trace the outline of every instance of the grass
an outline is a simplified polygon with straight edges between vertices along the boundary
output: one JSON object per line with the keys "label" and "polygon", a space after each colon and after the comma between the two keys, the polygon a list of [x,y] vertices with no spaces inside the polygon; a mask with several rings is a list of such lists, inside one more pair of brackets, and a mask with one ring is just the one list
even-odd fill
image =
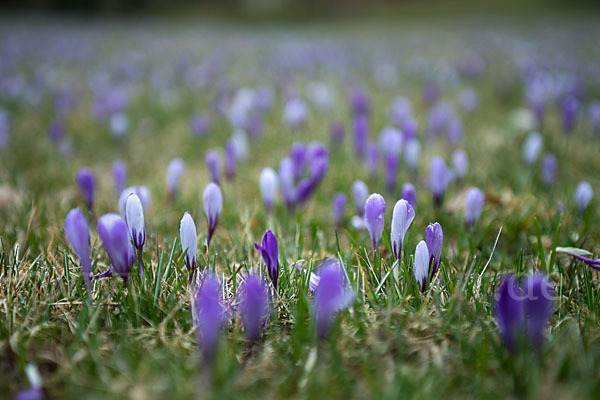
{"label": "grass", "polygon": [[[223,147],[232,129],[210,104],[223,85],[275,85],[288,75],[268,65],[290,46],[305,42],[327,53],[316,32],[260,29],[216,29],[168,26],[151,29],[112,24],[43,26],[27,36],[23,27],[1,37],[23,43],[24,57],[15,69],[28,78],[45,66],[62,81],[76,82],[82,93],[73,112],[64,121],[73,152],[63,156],[45,134],[55,114],[48,85],[34,86],[41,95],[38,105],[3,98],[1,105],[11,114],[11,141],[0,158],[0,178],[4,195],[0,209],[0,390],[10,396],[29,386],[24,368],[31,363],[39,369],[47,398],[465,398],[575,398],[600,396],[599,300],[597,273],[555,251],[556,246],[581,246],[595,252],[600,234],[596,199],[583,216],[574,211],[573,190],[581,179],[599,188],[598,139],[582,120],[571,135],[563,134],[556,107],[550,105],[543,129],[544,149],[557,155],[559,168],[555,184],[548,188],[541,183],[539,162],[529,169],[521,162],[521,146],[529,130],[514,125],[512,115],[525,105],[512,62],[521,53],[518,46],[526,41],[540,45],[532,56],[559,70],[564,57],[586,66],[598,59],[598,29],[587,25],[552,26],[544,24],[514,27],[496,22],[488,33],[481,25],[456,25],[447,31],[426,28],[426,20],[422,26],[392,28],[355,32],[347,27],[325,27],[329,41],[345,51],[339,56],[373,97],[372,140],[387,123],[387,106],[396,95],[411,97],[421,128],[428,112],[418,96],[424,72],[411,66],[415,56],[446,66],[472,49],[485,57],[489,67],[480,79],[444,85],[444,99],[455,100],[459,87],[474,86],[480,97],[479,107],[470,115],[462,115],[466,133],[459,146],[469,154],[470,167],[464,182],[451,185],[441,209],[434,209],[427,186],[429,159],[438,154],[448,160],[453,149],[442,139],[425,142],[417,175],[401,167],[397,182],[412,181],[417,188],[418,204],[396,280],[389,242],[391,211],[400,191],[385,193],[383,177],[372,178],[354,156],[345,93],[349,80],[340,73],[319,67],[294,71],[293,83],[303,94],[308,81],[325,80],[335,87],[339,101],[330,113],[312,109],[306,125],[295,131],[281,125],[281,97],[265,115],[262,139],[250,142],[250,159],[239,167],[235,181],[222,183],[225,206],[209,252],[200,245],[199,267],[216,273],[230,302],[247,272],[267,273],[254,245],[271,228],[279,240],[281,270],[277,300],[260,343],[250,349],[237,317],[226,326],[217,354],[211,385],[203,377],[195,331],[192,325],[188,279],[179,242],[179,220],[186,210],[195,218],[201,244],[207,238],[200,194],[209,180],[203,157],[206,150]],[[63,235],[64,218],[71,208],[84,205],[73,180],[78,167],[88,166],[95,172],[98,187],[96,208],[90,219],[92,271],[105,271],[109,262],[94,228],[98,216],[117,209],[111,178],[111,163],[118,158],[127,161],[129,183],[149,186],[153,200],[146,214],[147,240],[143,254],[146,270],[142,280],[135,273],[125,289],[118,278],[94,281],[91,295],[86,292],[77,259]],[[505,273],[525,274],[536,269],[548,274],[559,296],[541,353],[510,354],[504,347],[493,314],[494,297]],[[258,176],[265,166],[277,167],[293,142],[319,140],[328,145],[328,125],[337,118],[347,125],[344,145],[331,148],[330,170],[312,200],[294,214],[279,201],[272,215],[267,215],[260,199]],[[296,262],[311,270],[328,257],[340,258],[357,295],[353,307],[341,313],[326,342],[316,340],[308,282],[293,268]],[[98,71],[115,71],[134,62],[140,56],[143,68],[126,111],[134,128],[124,140],[114,140],[105,124],[90,117],[91,99],[85,83]],[[379,257],[372,251],[367,233],[350,228],[350,203],[344,225],[336,231],[330,217],[332,193],[343,190],[349,197],[352,181],[363,178],[371,191],[384,193],[387,203],[386,222]],[[412,274],[412,255],[429,222],[441,222],[445,238],[440,271],[429,291],[421,295]],[[183,52],[200,64],[216,54],[226,54],[227,69],[197,91],[169,69]],[[463,191],[473,184],[486,193],[484,213],[470,232],[465,229],[462,218]],[[175,202],[167,203],[164,176],[169,159],[182,156],[188,166]],[[370,59],[383,56],[398,63],[399,85],[380,87],[373,81]],[[188,126],[192,112],[204,111],[214,120],[208,136],[192,138]],[[79,51],[94,49],[83,63],[59,57],[59,45]],[[179,98],[171,106],[151,85],[153,75]],[[588,98],[598,98],[599,86],[588,80]]]}

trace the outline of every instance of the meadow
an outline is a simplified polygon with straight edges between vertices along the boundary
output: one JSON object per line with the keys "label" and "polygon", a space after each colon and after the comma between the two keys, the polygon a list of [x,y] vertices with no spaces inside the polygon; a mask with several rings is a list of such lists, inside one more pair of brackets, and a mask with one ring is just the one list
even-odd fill
{"label": "meadow", "polygon": [[[594,17],[575,19],[553,17],[512,21],[477,19],[370,23],[255,26],[185,22],[57,19],[21,21],[3,20],[0,33],[0,397],[25,399],[336,398],[598,398],[600,394],[600,302],[597,253],[600,246],[598,205],[600,133],[600,29]],[[532,276],[542,277],[553,294],[547,316],[539,310],[538,341],[522,331],[511,346],[505,318],[521,321],[523,312],[499,308],[498,294],[507,276],[525,283]],[[125,208],[134,192],[143,204],[145,243],[135,262],[123,261],[129,273],[125,282],[97,221],[108,213],[120,214],[118,225],[132,228]],[[87,227],[92,275],[111,270],[114,276],[85,281],[81,255],[66,231],[65,218],[78,207]],[[268,301],[255,338],[250,338],[247,318],[258,310],[243,306],[243,289],[250,277],[257,277]],[[414,212],[397,258],[391,220],[395,204],[413,193],[417,198],[401,204]],[[210,246],[206,212],[205,187],[216,180],[223,200]],[[276,288],[268,258],[255,247],[270,229],[278,244]],[[425,230],[436,221],[443,230],[440,255],[431,262],[432,249]],[[344,279],[328,281],[343,299],[315,284],[314,277],[325,277],[333,264]],[[211,322],[202,311],[202,301],[217,300],[224,313]],[[364,195],[380,193],[386,210],[367,204]],[[180,233],[186,211],[195,225],[196,234]],[[212,279],[218,286],[218,300],[210,299],[204,282]],[[191,245],[196,246],[195,273],[188,268]],[[265,168],[272,168],[275,180],[260,181]],[[368,191],[355,189],[355,181],[363,181]],[[470,188],[478,188],[484,199],[476,199]],[[527,310],[528,330],[535,319]],[[92,175],[79,179],[83,167]]]}

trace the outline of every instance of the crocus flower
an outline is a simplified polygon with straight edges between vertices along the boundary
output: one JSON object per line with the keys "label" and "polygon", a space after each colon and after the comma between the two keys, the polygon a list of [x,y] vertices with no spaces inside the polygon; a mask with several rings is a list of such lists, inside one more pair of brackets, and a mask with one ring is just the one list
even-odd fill
{"label": "crocus flower", "polygon": [[129,270],[135,259],[134,251],[129,238],[129,233],[126,222],[117,214],[113,213],[101,215],[98,221],[97,226],[97,230],[103,245],[112,262],[111,272],[108,276],[115,274],[121,277],[126,285],[129,275]]}
{"label": "crocus flower", "polygon": [[347,284],[344,271],[337,261],[326,262],[319,270],[320,281],[315,291],[315,297],[314,308],[318,337],[323,338],[326,336],[330,329],[336,314],[340,311],[350,306],[354,300],[354,294]]}
{"label": "crocus flower", "polygon": [[429,276],[432,277],[435,275],[439,267],[441,260],[441,256],[443,241],[443,232],[442,228],[440,224],[436,222],[437,223],[430,223],[426,229],[426,242],[428,249],[430,259],[429,260],[429,265],[430,271]]}
{"label": "crocus flower", "polygon": [[539,350],[543,342],[545,330],[549,320],[553,314],[555,294],[552,285],[544,275],[536,273],[528,276],[520,286],[513,275],[509,275],[505,280],[496,298],[495,312],[497,321],[506,346],[511,351],[515,351],[520,336],[526,338],[529,345]]}
{"label": "crocus flower", "polygon": [[463,126],[461,121],[458,117],[454,116],[448,122],[446,128],[446,133],[448,141],[452,145],[457,145],[459,142],[463,134]]}
{"label": "crocus flower", "polygon": [[467,226],[473,225],[477,220],[481,214],[484,205],[484,201],[485,197],[483,191],[475,187],[473,187],[468,189],[465,198],[465,222]]}
{"label": "crocus flower", "polygon": [[145,231],[143,207],[140,198],[135,194],[131,194],[128,199],[126,205],[126,220],[130,235],[134,246],[137,250],[138,254],[139,272],[141,277],[143,274],[143,270],[141,256],[145,240]]}
{"label": "crocus flower", "polygon": [[310,175],[299,182],[296,188],[296,192],[295,199],[298,204],[302,204],[307,201],[318,186],[324,177],[329,168],[329,163],[328,152],[324,153],[319,153],[310,159]]}
{"label": "crocus flower", "polygon": [[410,117],[413,111],[411,101],[405,97],[396,97],[389,108],[389,118],[396,126],[400,127],[403,121]]}
{"label": "crocus flower", "polygon": [[293,163],[294,177],[295,179],[299,179],[303,174],[306,162],[307,162],[307,146],[303,143],[294,143],[290,150],[290,156]]}
{"label": "crocus flower", "polygon": [[258,341],[268,315],[269,307],[267,289],[261,279],[253,275],[248,275],[241,289],[240,312],[247,338],[252,344]]}
{"label": "crocus flower", "polygon": [[468,167],[468,158],[466,154],[463,150],[459,149],[454,151],[452,155],[452,161],[455,173],[457,177],[461,180],[465,177]]}
{"label": "crocus flower", "polygon": [[369,173],[372,178],[376,178],[378,174],[379,167],[380,153],[379,149],[377,145],[373,143],[369,143],[367,147],[366,154],[366,160],[368,168]]}
{"label": "crocus flower", "polygon": [[241,129],[236,129],[233,134],[230,140],[232,145],[231,156],[237,162],[247,161],[248,156],[249,148],[248,141],[248,136],[245,130]]}
{"label": "crocus flower", "polygon": [[268,273],[271,280],[276,291],[277,289],[277,283],[279,275],[278,246],[277,240],[275,236],[271,230],[267,230],[264,235],[262,241],[262,246],[255,242],[255,248],[260,251],[262,257],[265,264],[267,268]]}
{"label": "crocus flower", "polygon": [[515,349],[518,336],[525,322],[523,302],[525,297],[516,279],[513,275],[509,275],[503,283],[496,297],[495,308],[496,319],[498,323],[500,331],[506,346],[511,351]]}
{"label": "crocus flower", "polygon": [[365,214],[364,218],[365,224],[369,232],[370,237],[374,250],[377,250],[380,239],[383,231],[384,223],[384,216],[386,208],[386,204],[384,199],[380,194],[374,193],[369,196],[365,203]]}
{"label": "crocus flower", "polygon": [[371,109],[371,100],[368,94],[362,89],[357,86],[350,91],[349,96],[349,101],[351,108],[352,112],[357,115],[365,115],[369,113]]}
{"label": "crocus flower", "polygon": [[394,207],[393,212],[390,237],[392,251],[396,260],[400,260],[401,256],[404,238],[405,235],[415,217],[415,211],[407,200],[402,199],[397,201]]}
{"label": "crocus flower", "polygon": [[207,217],[208,228],[207,247],[209,247],[214,232],[216,228],[223,204],[222,194],[221,190],[217,184],[211,181],[206,187],[203,193],[203,202],[206,219]]}
{"label": "crocus flower", "polygon": [[386,189],[391,192],[395,190],[396,184],[396,177],[398,169],[398,156],[395,154],[387,154],[385,162],[385,177]]}
{"label": "crocus flower", "polygon": [[200,115],[193,115],[190,121],[190,128],[194,136],[200,136],[204,135],[207,131],[209,127],[209,121],[207,117]]}
{"label": "crocus flower", "polygon": [[543,144],[543,140],[541,135],[536,132],[532,132],[527,138],[523,146],[523,159],[527,165],[532,165],[537,159],[542,148]]}
{"label": "crocus flower", "polygon": [[260,179],[260,188],[263,201],[264,205],[268,212],[272,210],[275,200],[278,188],[278,177],[275,171],[272,168],[268,167],[261,172]]}
{"label": "crocus flower", "polygon": [[[313,272],[310,272],[309,281],[309,289],[314,292],[318,286],[320,281],[320,276]],[[300,275],[304,275],[307,271],[297,264],[295,264],[296,269],[302,274]]]}
{"label": "crocus flower", "polygon": [[592,198],[594,193],[591,185],[587,182],[584,181],[579,183],[576,189],[574,199],[575,197],[575,202],[579,210],[579,212],[583,214],[586,210]]}
{"label": "crocus flower", "polygon": [[600,271],[600,258],[591,258],[592,253],[583,249],[568,247],[556,247],[556,251],[566,253],[579,260],[582,261],[592,268]]}
{"label": "crocus flower", "polygon": [[286,102],[284,106],[283,115],[282,119],[285,124],[293,128],[297,128],[305,122],[308,116],[308,108],[306,104],[303,100],[298,98],[294,98]]}
{"label": "crocus flower", "polygon": [[136,194],[139,198],[142,204],[144,211],[148,208],[151,200],[150,193],[147,187],[143,186],[131,186],[133,187],[128,187],[122,191],[118,201],[118,206],[119,212],[124,218],[126,215],[126,204],[127,200],[132,193]]}
{"label": "crocus flower", "polygon": [[399,155],[402,149],[403,140],[402,133],[396,129],[390,127],[386,127],[381,131],[379,139],[379,145],[382,153],[387,155],[391,154],[395,155]]}
{"label": "crocus flower", "polygon": [[220,155],[215,149],[206,153],[205,160],[208,169],[211,176],[211,181],[219,185],[221,173],[220,170],[221,166]]}
{"label": "crocus flower", "polygon": [[355,150],[356,154],[362,158],[366,155],[366,152],[369,134],[369,121],[367,116],[362,114],[356,116],[353,123],[354,129],[354,142]]}
{"label": "crocus flower", "polygon": [[292,159],[287,157],[280,162],[279,169],[279,174],[280,186],[282,194],[283,199],[286,204],[290,209],[294,207],[296,203],[296,191],[294,179],[294,167]]}
{"label": "crocus flower", "polygon": [[331,144],[335,146],[337,146],[341,145],[344,139],[345,131],[344,126],[342,122],[337,121],[332,123],[329,130],[330,132],[330,136]]}
{"label": "crocus flower", "polygon": [[68,213],[65,222],[65,235],[71,246],[76,253],[79,259],[85,284],[89,291],[90,287],[91,262],[90,257],[90,242],[87,223],[84,216],[79,208],[75,208]]}
{"label": "crocus flower", "polygon": [[346,195],[343,193],[339,192],[334,195],[332,203],[332,212],[334,223],[337,227],[340,225],[343,219],[346,206],[347,202]]}
{"label": "crocus flower", "polygon": [[417,197],[415,188],[413,184],[408,182],[403,184],[402,189],[402,193],[401,198],[406,200],[412,207],[412,208],[416,210],[417,201]]}
{"label": "crocus flower", "polygon": [[430,187],[433,197],[434,203],[437,207],[441,206],[444,194],[448,185],[449,181],[449,172],[444,161],[441,157],[436,157],[432,159],[430,170]]}
{"label": "crocus flower", "polygon": [[567,95],[562,101],[560,105],[563,128],[567,133],[571,132],[575,127],[581,106],[580,103],[575,96],[571,95]]}
{"label": "crocus flower", "polygon": [[185,171],[185,165],[184,161],[180,158],[173,158],[170,162],[167,168],[166,175],[166,180],[167,192],[170,199],[174,198],[175,195],[179,186],[180,181],[181,177]]}
{"label": "crocus flower", "polygon": [[185,254],[185,258],[184,258],[187,269],[193,274],[196,268],[197,246],[197,234],[195,224],[193,219],[189,213],[185,212],[180,222],[180,239],[183,253]]}
{"label": "crocus flower", "polygon": [[356,207],[357,213],[360,217],[364,216],[365,203],[369,195],[368,186],[362,181],[358,180],[353,183],[352,188],[352,192]]}
{"label": "crocus flower", "polygon": [[408,142],[416,139],[418,128],[418,122],[415,118],[411,116],[407,116],[403,121],[400,128],[404,136],[404,141]]}
{"label": "crocus flower", "polygon": [[425,241],[421,240],[417,245],[415,250],[413,268],[414,274],[416,280],[419,285],[421,291],[424,292],[426,287],[427,281],[430,275],[429,270],[429,253],[428,248]]}
{"label": "crocus flower", "polygon": [[113,179],[115,194],[118,198],[125,188],[127,172],[125,163],[119,160],[118,160],[113,163],[112,170]]}
{"label": "crocus flower", "polygon": [[94,177],[90,169],[85,168],[81,168],[77,173],[76,180],[87,207],[89,211],[91,211],[94,203],[95,189],[95,182]]}
{"label": "crocus flower", "polygon": [[109,121],[109,126],[112,133],[115,138],[120,139],[124,137],[127,133],[129,129],[129,119],[126,113],[122,112],[118,112],[111,115]]}
{"label": "crocus flower", "polygon": [[221,298],[221,287],[216,277],[209,275],[204,277],[195,295],[193,309],[195,324],[197,324],[199,340],[202,344],[202,353],[205,360],[211,363],[217,347],[221,329],[226,319],[226,313]]}
{"label": "crocus flower", "polygon": [[544,156],[542,166],[542,177],[545,184],[549,186],[553,184],[555,178],[557,166],[557,159],[553,154],[549,153]]}
{"label": "crocus flower", "polygon": [[407,166],[410,170],[415,171],[417,168],[420,156],[420,142],[416,139],[411,139],[407,141],[405,146],[404,155],[405,162]]}
{"label": "crocus flower", "polygon": [[235,177],[236,163],[236,156],[235,145],[231,139],[226,142],[225,148],[225,168],[226,176],[230,181]]}

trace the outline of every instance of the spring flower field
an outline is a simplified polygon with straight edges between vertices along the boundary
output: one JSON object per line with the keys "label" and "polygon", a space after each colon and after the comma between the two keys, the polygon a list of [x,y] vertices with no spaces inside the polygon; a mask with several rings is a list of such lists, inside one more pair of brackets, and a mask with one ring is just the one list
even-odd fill
{"label": "spring flower field", "polygon": [[58,19],[2,20],[0,31],[0,399],[191,399],[600,398],[600,377],[600,217],[598,207],[600,154],[600,25],[593,16],[565,17],[506,19],[500,18],[420,21],[246,25],[233,23]]}

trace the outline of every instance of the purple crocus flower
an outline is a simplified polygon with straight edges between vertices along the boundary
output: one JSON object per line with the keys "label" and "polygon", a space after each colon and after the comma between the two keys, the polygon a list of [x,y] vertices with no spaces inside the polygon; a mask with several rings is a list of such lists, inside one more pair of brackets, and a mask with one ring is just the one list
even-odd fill
{"label": "purple crocus flower", "polygon": [[44,393],[42,387],[42,381],[39,372],[34,364],[29,364],[25,367],[25,371],[29,381],[30,385],[29,389],[22,390],[16,395],[15,400],[44,400],[45,398]]}
{"label": "purple crocus flower", "polygon": [[284,106],[283,115],[282,119],[285,124],[293,128],[296,128],[306,122],[308,115],[308,108],[306,104],[302,99],[298,98],[294,98],[286,102]]}
{"label": "purple crocus flower", "polygon": [[342,144],[344,139],[345,131],[344,125],[341,121],[336,121],[331,124],[329,129],[330,133],[330,137],[331,143],[334,146],[338,146]]}
{"label": "purple crocus flower", "polygon": [[334,195],[332,203],[332,212],[334,223],[337,227],[340,225],[343,219],[346,206],[347,202],[346,195],[343,193],[339,192]]}
{"label": "purple crocus flower", "polygon": [[255,248],[260,251],[262,257],[267,269],[267,270],[276,292],[277,288],[277,284],[279,273],[278,246],[277,240],[275,236],[271,230],[267,230],[264,235],[262,241],[262,246],[255,242]]}
{"label": "purple crocus flower", "polygon": [[229,180],[233,180],[235,176],[236,166],[236,152],[235,145],[232,139],[227,141],[225,148],[225,168],[226,176]]}
{"label": "purple crocus flower", "polygon": [[398,127],[401,127],[403,122],[412,115],[413,110],[411,101],[405,97],[399,97],[394,100],[389,109],[389,117],[393,124]]}
{"label": "purple crocus flower", "polygon": [[94,203],[95,189],[95,182],[94,177],[90,169],[85,168],[81,168],[77,173],[76,180],[87,207],[90,212],[93,207]]}
{"label": "purple crocus flower", "polygon": [[49,126],[48,130],[48,134],[50,139],[53,144],[57,145],[61,143],[64,139],[65,131],[64,123],[61,118],[57,118],[52,121]]}
{"label": "purple crocus flower", "polygon": [[354,140],[355,152],[359,157],[364,158],[366,154],[367,145],[369,136],[369,121],[367,116],[362,114],[355,116],[353,125],[354,127]]}
{"label": "purple crocus flower", "polygon": [[593,269],[600,270],[600,258],[591,258],[592,253],[583,249],[568,247],[556,247],[556,251],[565,253],[585,263]]}
{"label": "purple crocus flower", "polygon": [[294,143],[290,150],[290,156],[293,163],[294,179],[299,179],[303,174],[305,166],[307,162],[307,146],[303,143]]}
{"label": "purple crocus flower", "polygon": [[441,261],[441,257],[443,241],[443,232],[442,228],[440,224],[436,222],[437,223],[430,223],[426,229],[426,242],[429,254],[429,277],[433,277],[436,273],[439,267]]}
{"label": "purple crocus flower", "polygon": [[539,273],[535,273],[528,276],[523,283],[522,287],[527,295],[527,300],[525,303],[525,313],[527,328],[527,334],[530,342],[533,347],[539,349],[543,343],[545,330],[549,320],[553,313],[554,305],[554,298],[556,297],[551,284],[545,276]]}
{"label": "purple crocus flower", "polygon": [[454,151],[452,155],[452,163],[457,177],[461,180],[465,177],[468,167],[468,158],[466,154],[462,149],[457,149],[459,150]]}
{"label": "purple crocus flower", "polygon": [[220,172],[221,166],[220,155],[215,149],[206,153],[205,160],[208,169],[211,176],[211,181],[219,185],[221,174],[221,170]]}
{"label": "purple crocus flower", "polygon": [[240,312],[247,338],[252,343],[256,343],[259,339],[266,320],[268,316],[269,308],[267,289],[262,280],[254,275],[248,275],[241,289]]}
{"label": "purple crocus flower", "polygon": [[184,261],[189,272],[193,274],[196,268],[197,246],[197,234],[194,221],[189,212],[185,212],[180,222],[180,238],[182,250],[185,255]]}
{"label": "purple crocus flower", "polygon": [[506,346],[511,351],[515,351],[520,336],[524,336],[532,347],[539,350],[543,342],[545,330],[549,320],[553,314],[555,294],[552,285],[544,275],[535,273],[528,276],[520,286],[513,275],[509,275],[505,280],[496,298],[495,312],[497,321]]}
{"label": "purple crocus flower", "polygon": [[190,121],[190,128],[194,136],[200,136],[204,135],[207,131],[209,126],[209,121],[207,117],[200,115],[193,115]]}
{"label": "purple crocus flower", "polygon": [[405,146],[404,155],[405,162],[408,168],[412,171],[416,171],[419,162],[421,145],[417,139],[411,139],[407,141]]}
{"label": "purple crocus flower", "polygon": [[79,259],[85,284],[88,289],[90,289],[91,259],[90,261],[90,242],[87,223],[84,216],[79,208],[75,208],[68,213],[65,222],[65,235],[71,246],[76,253]]}
{"label": "purple crocus flower", "polygon": [[207,246],[208,248],[217,225],[220,214],[222,210],[223,204],[222,192],[218,185],[211,181],[206,187],[203,193],[203,204],[208,226]]}
{"label": "purple crocus flower", "polygon": [[385,180],[386,184],[386,189],[391,192],[395,190],[396,184],[396,179],[398,168],[398,156],[395,154],[388,154],[386,157]]}
{"label": "purple crocus flower", "polygon": [[415,251],[413,265],[413,271],[421,292],[425,291],[428,279],[430,275],[429,262],[429,251],[425,241],[421,240],[417,245]]}
{"label": "purple crocus flower", "polygon": [[[313,292],[315,291],[319,284],[320,280],[320,276],[313,272],[310,272],[309,280],[308,285],[309,283],[309,289]],[[304,275],[307,271],[297,264],[295,264],[295,268],[299,271],[301,275]]]}
{"label": "purple crocus flower", "polygon": [[124,218],[126,215],[126,204],[127,200],[132,193],[136,194],[139,198],[142,204],[144,211],[147,209],[150,203],[151,199],[150,193],[147,187],[143,186],[134,186],[126,188],[122,191],[118,201],[118,206],[119,212]]}
{"label": "purple crocus flower", "polygon": [[401,198],[406,200],[412,207],[415,211],[416,209],[417,201],[417,197],[415,188],[413,184],[408,182],[407,182],[403,184],[402,189],[402,193]]}
{"label": "purple crocus flower", "polygon": [[296,188],[296,194],[295,196],[297,203],[302,204],[307,201],[323,179],[329,168],[329,163],[328,152],[324,153],[316,153],[314,157],[310,157],[310,163],[311,167],[310,176],[300,181]]}
{"label": "purple crocus flower", "polygon": [[413,116],[407,116],[399,127],[404,135],[404,139],[406,142],[411,141],[416,139],[418,128],[418,122]]}
{"label": "purple crocus flower", "polygon": [[169,199],[173,199],[178,189],[181,177],[185,171],[185,165],[184,161],[180,158],[173,158],[170,162],[167,168],[166,175],[166,181],[167,191]]}
{"label": "purple crocus flower", "polygon": [[101,215],[98,221],[97,226],[97,230],[103,245],[112,262],[111,268],[108,274],[103,276],[111,276],[115,274],[123,279],[125,285],[129,277],[129,271],[135,260],[134,250],[130,242],[129,233],[126,222],[117,214],[113,213]]}
{"label": "purple crocus flower", "polygon": [[402,149],[403,140],[402,133],[396,129],[390,127],[386,127],[381,131],[379,139],[379,145],[383,154],[389,155],[391,154],[395,155],[399,155]]}
{"label": "purple crocus flower", "polygon": [[569,95],[562,100],[560,105],[561,111],[561,116],[563,128],[567,133],[571,132],[574,128],[576,124],[577,120],[581,107],[580,103],[575,96]]}
{"label": "purple crocus flower", "polygon": [[446,129],[446,133],[448,140],[451,145],[457,145],[462,137],[463,133],[463,128],[462,121],[457,117],[453,117],[448,121]]}
{"label": "purple crocus flower", "polygon": [[392,217],[390,238],[392,251],[396,260],[401,258],[403,243],[405,235],[415,217],[415,213],[414,210],[407,200],[402,199],[395,203]]}
{"label": "purple crocus flower", "polygon": [[541,135],[536,132],[532,132],[526,139],[523,146],[523,159],[527,165],[532,165],[537,159],[542,148],[543,144],[543,139]]}
{"label": "purple crocus flower", "polygon": [[351,90],[349,95],[349,99],[351,110],[355,115],[365,115],[369,113],[371,109],[371,100],[366,92],[362,88],[356,87]]}
{"label": "purple crocus flower", "polygon": [[587,109],[587,117],[589,125],[594,133],[600,133],[600,101],[596,100],[590,103]]}
{"label": "purple crocus flower", "polygon": [[278,188],[278,177],[275,171],[272,168],[268,167],[261,172],[260,179],[259,183],[263,202],[268,213],[272,210],[275,200]]}
{"label": "purple crocus flower", "polygon": [[355,297],[353,292],[347,284],[345,274],[342,268],[337,261],[331,261],[325,263],[319,270],[320,279],[315,291],[315,296],[314,309],[318,335],[322,340],[326,336],[330,329],[336,314],[340,311],[350,306],[353,302]]}
{"label": "purple crocus flower", "polygon": [[115,194],[118,198],[125,188],[126,182],[127,171],[125,163],[122,161],[118,160],[113,163],[112,170],[113,179]]}
{"label": "purple crocus flower", "polygon": [[512,351],[516,348],[518,337],[525,321],[524,316],[524,310],[523,303],[525,297],[514,275],[509,275],[503,283],[496,297],[495,308],[495,313],[501,334],[507,348]]}
{"label": "purple crocus flower", "polygon": [[287,157],[280,162],[279,169],[279,173],[280,185],[283,199],[286,204],[290,209],[294,207],[296,203],[296,191],[294,179],[294,167],[292,159]]}
{"label": "purple crocus flower", "polygon": [[140,278],[143,274],[143,270],[141,258],[143,248],[145,241],[145,231],[143,207],[140,199],[136,194],[132,193],[128,198],[126,204],[126,220],[132,242],[138,253],[138,258]]}
{"label": "purple crocus flower", "polygon": [[365,203],[365,212],[364,221],[369,233],[372,245],[374,250],[377,250],[380,239],[383,231],[384,223],[384,216],[386,208],[386,204],[384,199],[380,194],[374,193],[369,196]]}
{"label": "purple crocus flower", "polygon": [[215,353],[217,347],[221,329],[226,319],[226,313],[221,298],[221,287],[217,279],[212,274],[204,277],[200,286],[199,286],[194,299],[193,316],[198,329],[199,340],[202,344],[202,353],[204,358],[207,362],[211,362]]}
{"label": "purple crocus flower", "polygon": [[369,195],[369,191],[367,185],[363,181],[357,180],[352,185],[352,192],[358,216],[362,217],[364,216],[365,204],[367,199]]}
{"label": "purple crocus flower", "polygon": [[377,145],[373,143],[369,143],[367,147],[366,154],[366,158],[369,174],[373,179],[377,177],[379,168],[379,157],[380,153],[379,149]]}
{"label": "purple crocus flower", "polygon": [[557,165],[557,159],[553,154],[549,153],[544,156],[542,166],[542,178],[545,184],[548,186],[552,185],[554,182],[556,173]]}
{"label": "purple crocus flower", "polygon": [[430,188],[432,193],[435,206],[440,207],[443,200],[443,197],[449,182],[449,172],[444,161],[441,157],[436,156],[432,159],[430,170]]}
{"label": "purple crocus flower", "polygon": [[468,189],[465,198],[465,212],[464,216],[466,225],[469,227],[475,223],[481,214],[484,204],[485,196],[483,192],[479,188],[473,187]]}
{"label": "purple crocus flower", "polygon": [[576,189],[574,197],[578,209],[581,214],[585,213],[594,193],[591,185],[587,182],[584,181],[579,183]]}

